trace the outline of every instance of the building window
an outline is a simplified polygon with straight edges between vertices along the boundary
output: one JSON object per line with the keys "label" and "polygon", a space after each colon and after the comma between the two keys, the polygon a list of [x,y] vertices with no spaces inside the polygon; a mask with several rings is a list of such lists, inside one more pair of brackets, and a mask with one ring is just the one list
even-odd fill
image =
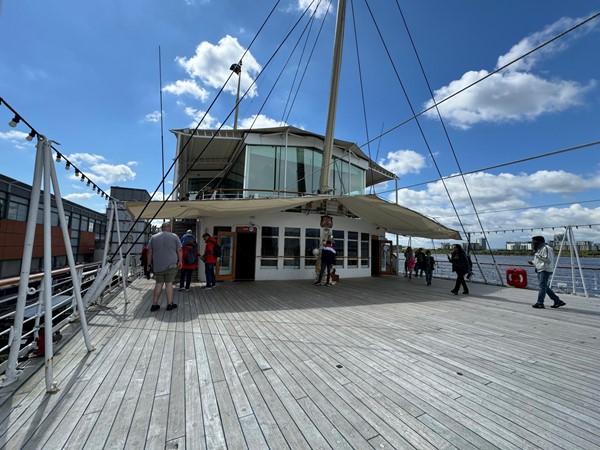
{"label": "building window", "polygon": [[10,197],[10,202],[9,200],[7,219],[11,220],[22,221],[26,221],[28,212],[28,200],[23,198],[17,197]]}
{"label": "building window", "polygon": [[320,248],[320,229],[316,228],[307,228],[305,231],[305,267],[314,267],[319,256],[314,256],[313,251]]}
{"label": "building window", "polygon": [[348,231],[347,247],[348,259],[348,263],[347,267],[351,267],[354,268],[358,267],[358,232]]}
{"label": "building window", "polygon": [[300,228],[290,227],[286,227],[284,231],[284,268],[293,268],[300,269]]}
{"label": "building window", "polygon": [[367,268],[369,267],[370,249],[369,251],[370,235],[367,233],[361,233],[361,256],[360,254],[361,262],[361,267]]}
{"label": "building window", "polygon": [[333,242],[333,246],[336,251],[336,265],[340,267],[345,267],[344,261],[345,257],[344,249],[345,245],[344,240],[344,230],[333,230],[332,232]]}
{"label": "building window", "polygon": [[279,231],[279,227],[261,227],[261,268],[277,268],[278,258]]}
{"label": "building window", "polygon": [[2,219],[5,217],[6,199],[4,198],[0,198],[0,219]]}

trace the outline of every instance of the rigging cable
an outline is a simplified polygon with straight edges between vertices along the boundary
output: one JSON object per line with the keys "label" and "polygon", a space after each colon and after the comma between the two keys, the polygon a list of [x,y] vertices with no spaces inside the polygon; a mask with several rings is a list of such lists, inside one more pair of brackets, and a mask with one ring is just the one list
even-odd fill
{"label": "rigging cable", "polygon": [[[436,104],[436,110],[437,114],[453,156],[458,168],[470,202],[486,242],[488,242],[481,219],[477,213],[477,209],[465,177],[462,173],[463,171],[455,151],[455,149],[438,106]],[[402,10],[397,0],[396,4],[404,25],[423,76],[430,94],[432,100],[435,104],[435,97],[430,83],[406,20]],[[465,234],[466,230],[449,192],[445,182],[442,181],[451,203],[457,218]],[[498,273],[498,276],[502,283],[502,277],[498,268],[494,253],[490,247],[490,254]],[[441,176],[438,166],[430,147],[427,145],[428,150],[439,174]],[[469,234],[467,233],[468,238],[467,243],[467,254],[471,253],[471,244]],[[479,264],[477,257],[475,254],[475,260]]]}
{"label": "rigging cable", "polygon": [[[194,135],[209,112],[223,92],[227,84],[233,75],[233,70],[229,75],[204,114],[189,137],[186,141],[181,150],[176,156],[149,200],[139,214],[140,217],[146,210],[166,177],[171,171],[179,159],[181,155],[190,143]],[[186,175],[190,172],[193,165],[200,157],[214,138],[216,132],[187,170],[174,186],[171,192],[167,198],[163,198],[162,203],[153,216],[151,220],[156,218],[168,200],[180,185]],[[241,60],[250,49],[264,28],[276,9],[281,0],[276,0],[275,4],[255,35],[240,59]],[[113,261],[116,255],[126,241],[128,236],[132,233],[134,226],[138,223],[140,219],[136,218],[130,229],[115,251],[109,262]],[[141,238],[152,222],[148,220],[144,229],[133,243],[136,244]],[[224,123],[233,113],[239,102],[236,102],[235,106],[221,125],[217,131],[220,131]],[[294,29],[298,22],[297,21],[292,30]],[[254,79],[252,86],[256,81]],[[273,56],[267,64],[272,60]],[[261,75],[259,73],[257,78]]]}
{"label": "rigging cable", "polygon": [[[358,73],[361,97],[362,110],[366,136],[368,143],[369,141],[369,132],[366,109],[366,103],[364,91],[364,86],[362,72],[362,67],[361,63],[356,24],[356,17],[354,8],[354,4],[353,0],[350,0],[351,9],[352,13],[352,21],[354,33],[354,39],[358,69]],[[372,160],[371,149],[370,143],[368,146],[368,155],[370,160]],[[371,187],[371,192],[376,195],[376,193],[374,190],[374,184]]]}
{"label": "rigging cable", "polygon": [[[458,95],[483,81],[500,72],[506,68],[559,39],[582,26],[600,17],[600,12],[596,13],[546,41],[505,64],[495,69],[483,77],[454,92],[446,97],[438,101],[433,99],[434,104],[426,108],[401,122],[380,135],[373,138],[372,140],[379,139],[420,116],[435,108],[439,105]],[[359,145],[360,149],[369,142]]]}

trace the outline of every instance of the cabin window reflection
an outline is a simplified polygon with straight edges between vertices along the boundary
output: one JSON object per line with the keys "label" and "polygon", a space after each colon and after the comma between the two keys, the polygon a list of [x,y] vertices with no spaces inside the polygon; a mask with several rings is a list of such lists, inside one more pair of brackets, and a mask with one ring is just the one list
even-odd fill
{"label": "cabin window reflection", "polygon": [[278,262],[279,234],[279,227],[269,227],[263,226],[261,229],[261,268],[277,268]]}
{"label": "cabin window reflection", "polygon": [[313,251],[320,248],[320,229],[316,228],[307,228],[305,231],[305,267],[314,267],[317,259],[320,255],[314,256]]}
{"label": "cabin window reflection", "polygon": [[347,246],[347,250],[348,258],[347,267],[351,267],[354,268],[358,267],[358,232],[348,231]]}
{"label": "cabin window reflection", "polygon": [[300,228],[293,227],[286,227],[284,231],[284,268],[289,268],[300,269]]}
{"label": "cabin window reflection", "polygon": [[361,253],[360,257],[361,261],[361,267],[368,268],[369,266],[370,251],[369,249],[370,237],[369,233],[361,233]]}

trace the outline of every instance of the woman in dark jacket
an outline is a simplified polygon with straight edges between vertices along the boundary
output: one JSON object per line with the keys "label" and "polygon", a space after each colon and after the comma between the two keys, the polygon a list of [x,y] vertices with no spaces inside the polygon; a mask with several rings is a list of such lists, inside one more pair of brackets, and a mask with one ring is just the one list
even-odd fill
{"label": "woman in dark jacket", "polygon": [[460,245],[456,244],[455,243],[452,254],[447,256],[449,260],[452,264],[452,271],[456,272],[457,276],[456,283],[454,288],[451,292],[457,296],[461,284],[463,288],[463,294],[468,294],[469,290],[465,281],[464,277],[469,271],[469,266],[468,259],[466,254]]}

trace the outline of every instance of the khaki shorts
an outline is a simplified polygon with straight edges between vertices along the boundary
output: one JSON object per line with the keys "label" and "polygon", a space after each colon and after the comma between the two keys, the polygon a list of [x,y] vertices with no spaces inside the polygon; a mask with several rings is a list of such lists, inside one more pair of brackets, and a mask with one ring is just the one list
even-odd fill
{"label": "khaki shorts", "polygon": [[178,270],[177,268],[173,268],[162,272],[156,273],[154,275],[157,284],[158,283],[172,283],[175,279]]}

